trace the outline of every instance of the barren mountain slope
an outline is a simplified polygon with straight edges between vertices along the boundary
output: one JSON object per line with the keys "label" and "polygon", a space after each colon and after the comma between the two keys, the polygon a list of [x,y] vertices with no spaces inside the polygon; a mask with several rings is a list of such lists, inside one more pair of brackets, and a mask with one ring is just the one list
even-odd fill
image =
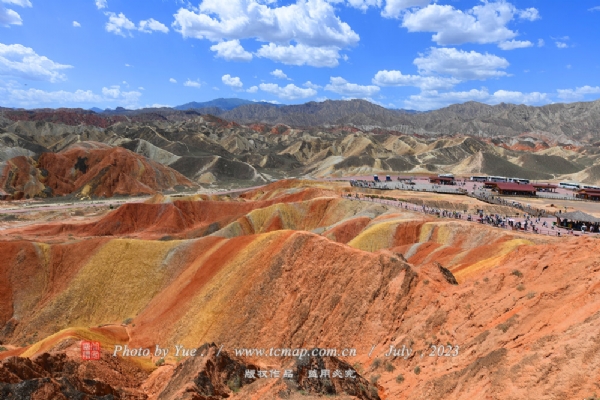
{"label": "barren mountain slope", "polygon": [[[110,378],[100,371],[95,376],[104,391],[141,392],[153,398],[171,398],[187,381],[195,394],[214,388],[216,398],[273,399],[280,395],[315,398],[326,393],[317,385],[304,386],[303,379],[293,381],[261,379],[231,385],[232,373],[254,365],[257,369],[292,368],[300,374],[304,371],[293,357],[232,357],[236,348],[302,347],[357,348],[356,356],[333,358],[326,365],[351,365],[375,390],[335,386],[348,398],[441,399],[503,398],[528,399],[586,398],[594,393],[600,372],[597,331],[600,327],[599,264],[591,255],[600,251],[599,241],[586,237],[556,238],[525,234],[443,218],[432,218],[393,206],[339,198],[350,188],[341,184],[330,185],[285,181],[250,192],[242,197],[171,203],[141,204],[119,208],[94,225],[63,221],[47,227],[5,230],[0,234],[0,283],[0,339],[7,348],[0,356],[17,355],[34,359],[48,352],[81,368],[103,368],[110,361],[117,374]],[[213,361],[166,356],[164,366],[156,366],[157,357],[110,357],[116,345],[196,348],[213,341],[217,347],[203,346]],[[58,377],[78,378],[49,364],[30,376],[4,374],[10,363],[27,363],[22,358],[0,364],[0,390],[17,390],[15,384],[40,385],[40,377],[52,375],[52,390],[63,390]],[[104,353],[101,363],[81,362],[76,353],[81,339],[101,341]],[[169,226],[171,235],[185,238],[190,226],[215,223],[219,226],[184,240],[156,239],[159,228]],[[431,357],[431,344],[460,346],[456,357]],[[137,229],[113,230],[113,237],[99,237],[96,228],[119,221]],[[391,346],[409,346],[415,351],[411,357],[385,357]],[[152,224],[162,219],[182,222]],[[220,345],[226,353],[213,357]],[[85,392],[85,385],[76,384],[77,391]]]}

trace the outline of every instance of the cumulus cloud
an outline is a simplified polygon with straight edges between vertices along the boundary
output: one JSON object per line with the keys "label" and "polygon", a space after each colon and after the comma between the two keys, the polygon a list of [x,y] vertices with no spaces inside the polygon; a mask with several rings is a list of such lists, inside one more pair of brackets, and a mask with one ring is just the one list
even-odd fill
{"label": "cumulus cloud", "polygon": [[304,88],[305,87],[317,90],[322,88],[323,87],[312,83],[311,81],[308,81],[303,84]]}
{"label": "cumulus cloud", "polygon": [[170,78],[169,81],[171,83],[176,84],[177,82],[178,81],[173,78]]}
{"label": "cumulus cloud", "polygon": [[95,0],[95,3],[98,9],[103,9],[108,7],[107,2],[107,0]]}
{"label": "cumulus cloud", "polygon": [[491,95],[485,87],[481,89],[473,89],[469,91],[465,91],[439,92],[434,90],[430,91],[424,91],[417,95],[412,95],[403,103],[406,108],[425,111],[445,107],[453,104],[471,101],[476,101],[491,104],[507,103],[526,104],[544,104],[550,102],[547,94],[538,92],[526,93],[515,91],[498,90]]}
{"label": "cumulus cloud", "polygon": [[569,47],[567,43],[558,41],[555,42],[555,43],[557,47],[557,48],[562,49],[567,48]]}
{"label": "cumulus cloud", "polygon": [[270,71],[270,75],[274,76],[275,78],[287,80],[291,80],[281,69],[277,69],[271,72]]}
{"label": "cumulus cloud", "polygon": [[365,11],[370,7],[374,7],[379,8],[382,4],[382,0],[347,0],[347,5],[351,7],[359,9],[363,11]]}
{"label": "cumulus cloud", "polygon": [[265,58],[288,65],[294,65],[299,66],[306,65],[316,67],[335,67],[339,65],[339,58],[341,57],[339,53],[341,49],[337,47],[313,47],[301,44],[293,45],[277,45],[272,42],[267,45],[263,45],[256,53],[257,56]]}
{"label": "cumulus cloud", "polygon": [[81,24],[79,22],[75,21],[72,22],[73,27],[81,27]]}
{"label": "cumulus cloud", "polygon": [[0,26],[4,27],[8,27],[11,25],[22,25],[22,20],[19,14],[13,10],[5,8],[4,6],[0,4]]}
{"label": "cumulus cloud", "polygon": [[105,15],[109,17],[109,19],[105,26],[106,31],[112,33],[125,37],[126,33],[130,35],[129,31],[136,29],[136,25],[130,20],[122,13],[116,14],[112,12],[106,12]]}
{"label": "cumulus cloud", "polygon": [[422,7],[426,6],[431,3],[431,0],[386,0],[386,4],[382,12],[382,16],[388,18],[398,18],[404,10],[414,7]]}
{"label": "cumulus cloud", "polygon": [[223,58],[228,61],[249,61],[253,58],[252,54],[244,49],[241,44],[239,40],[235,39],[236,40],[223,41],[210,47],[210,50],[217,52],[216,57]]}
{"label": "cumulus cloud", "polygon": [[225,85],[230,86],[230,87],[239,89],[243,87],[243,84],[239,77],[232,77],[231,75],[227,74],[222,76],[222,81]]}
{"label": "cumulus cloud", "polygon": [[492,104],[495,104],[503,102],[505,103],[524,104],[538,104],[548,102],[548,94],[539,92],[523,93],[518,91],[514,91],[498,90],[492,96],[491,100],[488,101]]}
{"label": "cumulus cloud", "polygon": [[2,3],[10,4],[22,7],[32,7],[32,4],[30,0],[0,0],[1,4]]}
{"label": "cumulus cloud", "polygon": [[541,18],[537,9],[533,8],[527,8],[529,9],[519,10],[517,11],[517,15],[522,19],[527,19],[525,20],[533,21],[537,20]]}
{"label": "cumulus cloud", "polygon": [[538,39],[538,44],[537,42],[538,47],[543,47],[545,45],[545,41],[542,39]]}
{"label": "cumulus cloud", "polygon": [[378,71],[372,80],[372,83],[378,86],[412,86],[421,88],[422,90],[445,89],[450,89],[461,81],[453,77],[448,78],[431,76],[411,75],[405,75],[401,73],[401,71],[394,70],[390,71],[386,70]]}
{"label": "cumulus cloud", "polygon": [[119,86],[103,87],[101,95],[90,90],[78,90],[71,92],[62,90],[58,91],[46,91],[32,88],[27,90],[20,89],[10,85],[6,87],[0,87],[0,96],[6,99],[7,103],[18,106],[26,107],[50,105],[62,105],[60,106],[70,105],[108,103],[115,103],[123,106],[132,108],[137,106],[141,93],[136,91],[122,91]]}
{"label": "cumulus cloud", "polygon": [[248,89],[247,90],[248,93],[256,93],[258,90],[258,86],[253,86]]}
{"label": "cumulus cloud", "polygon": [[189,79],[184,83],[184,86],[189,87],[199,88],[201,87],[201,83],[196,80],[197,81],[193,81]]}
{"label": "cumulus cloud", "polygon": [[203,0],[198,8],[181,8],[175,15],[174,28],[186,38],[208,39],[215,42],[239,40],[252,38],[269,44],[262,47],[258,52],[258,56],[291,65],[332,66],[338,65],[339,51],[344,48],[358,43],[360,36],[336,15],[334,6],[327,0],[298,0],[291,4],[279,6],[273,1],[249,0],[224,1],[220,0]]}
{"label": "cumulus cloud", "polygon": [[600,94],[600,87],[598,86],[594,87],[587,85],[582,87],[578,87],[575,89],[557,89],[558,97],[563,100],[580,100],[584,99],[585,95],[590,94]]}
{"label": "cumulus cloud", "polygon": [[324,89],[341,95],[346,96],[360,98],[370,97],[378,93],[381,89],[377,86],[369,85],[360,85],[346,81],[343,77],[330,77],[330,83],[326,85]]}
{"label": "cumulus cloud", "polygon": [[414,64],[418,67],[420,75],[448,75],[454,78],[462,80],[482,80],[507,76],[509,75],[505,72],[500,70],[508,68],[509,64],[506,59],[487,53],[484,54],[473,51],[458,50],[455,48],[431,48],[428,54],[422,54],[414,60]]}
{"label": "cumulus cloud", "polygon": [[265,1],[251,0],[224,1],[219,0],[203,0],[196,11],[184,8],[179,9],[175,16],[174,26],[183,36],[214,41],[253,38],[266,42],[280,43],[293,41],[310,46],[335,46],[342,47],[356,44],[359,40],[359,36],[352,30],[348,24],[343,22],[336,16],[334,7],[325,0],[299,0],[293,4],[277,7],[270,7]]}
{"label": "cumulus cloud", "polygon": [[67,77],[61,72],[66,69],[72,68],[72,66],[57,63],[44,56],[40,56],[31,48],[19,44],[7,45],[0,43],[0,76],[9,76],[35,80],[41,80],[53,82],[62,81]]}
{"label": "cumulus cloud", "polygon": [[151,33],[155,31],[161,32],[164,33],[168,33],[169,31],[168,27],[160,22],[152,18],[151,18],[147,20],[140,21],[138,30],[145,33]]}
{"label": "cumulus cloud", "polygon": [[531,47],[535,44],[529,41],[525,41],[511,40],[512,41],[508,41],[500,42],[498,45],[499,48],[503,50],[511,50],[520,48],[524,48]]}
{"label": "cumulus cloud", "polygon": [[122,13],[116,14],[112,12],[105,12],[105,15],[109,17],[109,19],[105,26],[106,31],[112,33],[125,37],[129,35],[131,37],[131,31],[136,30],[145,33],[151,33],[157,31],[157,32],[168,33],[169,31],[168,27],[156,20],[152,18],[140,21],[139,25],[137,26]]}
{"label": "cumulus cloud", "polygon": [[594,6],[596,7],[589,8],[588,11],[594,12],[595,11],[600,11],[600,6]]}
{"label": "cumulus cloud", "polygon": [[311,88],[301,88],[293,84],[289,84],[284,87],[271,83],[263,83],[259,85],[260,90],[273,94],[280,98],[289,100],[302,99],[314,96],[317,94],[317,91]]}
{"label": "cumulus cloud", "polygon": [[6,8],[2,3],[9,4],[22,7],[32,7],[32,3],[28,0],[0,0],[0,26],[4,27],[8,27],[11,25],[22,25],[22,20],[19,14],[15,11],[11,9]]}
{"label": "cumulus cloud", "polygon": [[516,17],[532,20],[539,18],[539,14],[536,9],[519,10],[513,5],[503,0],[493,2],[485,1],[481,4],[466,11],[459,10],[449,5],[432,4],[426,7],[413,11],[409,11],[404,14],[402,25],[410,32],[435,32],[431,39],[439,45],[456,45],[470,42],[483,44],[505,42],[517,36],[516,32],[508,29],[506,25]]}

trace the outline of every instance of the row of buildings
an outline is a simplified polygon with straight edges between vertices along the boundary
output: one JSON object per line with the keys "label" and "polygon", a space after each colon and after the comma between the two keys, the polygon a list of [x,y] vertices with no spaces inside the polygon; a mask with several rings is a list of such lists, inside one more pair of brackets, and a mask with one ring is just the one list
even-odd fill
{"label": "row of buildings", "polygon": [[[544,192],[555,193],[559,188],[565,188],[562,183],[558,185],[546,183],[530,183],[530,180],[515,178],[493,177],[471,177],[470,181],[480,182],[487,188],[491,189],[502,195],[536,196],[538,192]],[[586,186],[578,185],[572,188],[574,197],[587,200],[600,201],[600,188],[592,186]],[[429,182],[433,184],[444,185],[456,185],[456,181],[453,175],[448,174],[429,177]]]}

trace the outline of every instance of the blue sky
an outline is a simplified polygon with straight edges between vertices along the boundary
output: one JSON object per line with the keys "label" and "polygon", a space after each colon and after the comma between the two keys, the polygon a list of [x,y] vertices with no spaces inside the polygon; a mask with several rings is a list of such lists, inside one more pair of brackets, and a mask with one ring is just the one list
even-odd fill
{"label": "blue sky", "polygon": [[136,108],[161,105],[174,106],[193,101],[205,101],[220,97],[232,97],[292,104],[329,99],[363,98],[386,107],[428,110],[472,100],[492,104],[503,102],[535,105],[600,99],[600,1],[516,0],[508,1],[432,0],[207,0],[199,1],[167,0],[0,0],[0,106],[29,108],[58,107]]}

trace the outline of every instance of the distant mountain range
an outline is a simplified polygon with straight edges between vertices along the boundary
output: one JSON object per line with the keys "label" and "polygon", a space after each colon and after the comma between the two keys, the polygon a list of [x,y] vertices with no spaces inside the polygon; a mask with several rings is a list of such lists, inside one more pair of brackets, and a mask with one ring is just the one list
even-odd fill
{"label": "distant mountain range", "polygon": [[235,98],[221,98],[205,102],[192,102],[188,103],[178,106],[174,107],[174,109],[183,111],[192,109],[213,108],[218,108],[222,110],[232,110],[236,108],[244,105],[253,104],[260,104],[266,106],[272,107],[276,107],[280,106],[271,103],[265,102],[257,102],[243,99]]}
{"label": "distant mountain range", "polygon": [[[297,105],[276,105],[239,99],[218,99],[208,102],[194,102],[171,108],[150,108],[130,111],[120,107],[114,110],[107,110],[94,114],[101,110],[86,111],[93,115],[112,119],[106,125],[117,122],[120,118],[150,121],[155,120],[185,120],[208,114],[241,124],[261,123],[271,125],[281,124],[300,128],[338,126],[352,126],[364,131],[383,129],[407,134],[433,136],[465,135],[491,139],[502,136],[512,137],[527,134],[541,136],[551,144],[573,145],[600,143],[600,101],[563,104],[559,103],[538,107],[503,103],[493,106],[475,102],[453,105],[438,110],[426,112],[388,109],[364,100],[345,100],[313,102]],[[12,119],[41,119],[54,121],[56,117],[44,116],[41,110],[12,110]],[[36,117],[25,115],[37,113]],[[51,114],[53,110],[42,110]],[[76,122],[82,118],[73,118]]]}

